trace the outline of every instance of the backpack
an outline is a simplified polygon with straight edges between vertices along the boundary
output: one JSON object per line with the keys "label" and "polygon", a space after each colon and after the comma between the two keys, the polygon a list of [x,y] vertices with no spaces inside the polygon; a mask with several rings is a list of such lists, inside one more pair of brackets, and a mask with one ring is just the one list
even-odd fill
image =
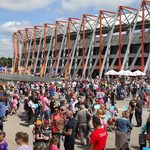
{"label": "backpack", "polygon": [[150,132],[150,123],[148,121],[146,124],[146,131],[148,135]]}
{"label": "backpack", "polygon": [[28,100],[26,98],[24,101],[24,110],[28,111],[30,108],[28,104]]}

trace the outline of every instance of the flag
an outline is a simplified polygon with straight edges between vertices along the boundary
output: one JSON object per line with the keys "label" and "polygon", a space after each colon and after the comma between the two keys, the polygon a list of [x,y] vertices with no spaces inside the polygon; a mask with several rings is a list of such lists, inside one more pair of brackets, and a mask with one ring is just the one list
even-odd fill
{"label": "flag", "polygon": [[5,72],[3,73],[7,74],[7,66],[5,66]]}
{"label": "flag", "polygon": [[14,74],[14,66],[13,67],[12,65],[11,74]]}
{"label": "flag", "polygon": [[20,66],[19,69],[19,75],[22,75],[22,66]]}
{"label": "flag", "polygon": [[43,75],[44,66],[41,64],[40,69],[40,77],[44,76]]}
{"label": "flag", "polygon": [[27,75],[30,75],[31,73],[31,66],[28,66]]}

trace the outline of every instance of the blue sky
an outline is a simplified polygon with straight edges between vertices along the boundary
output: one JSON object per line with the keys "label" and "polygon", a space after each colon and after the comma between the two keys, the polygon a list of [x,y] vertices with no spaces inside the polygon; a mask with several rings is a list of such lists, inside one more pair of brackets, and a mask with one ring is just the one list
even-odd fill
{"label": "blue sky", "polygon": [[77,17],[81,18],[82,14],[98,14],[98,11],[102,9],[103,10],[107,10],[116,11],[119,5],[124,5],[134,7],[138,7],[140,2],[140,0],[0,0],[0,57],[4,56],[5,57],[12,57],[13,54],[11,38],[12,37],[12,33],[18,30],[19,29],[23,29],[26,27],[32,27],[35,25],[43,25],[44,22],[49,23],[54,23],[56,19],[66,19],[69,17]]}

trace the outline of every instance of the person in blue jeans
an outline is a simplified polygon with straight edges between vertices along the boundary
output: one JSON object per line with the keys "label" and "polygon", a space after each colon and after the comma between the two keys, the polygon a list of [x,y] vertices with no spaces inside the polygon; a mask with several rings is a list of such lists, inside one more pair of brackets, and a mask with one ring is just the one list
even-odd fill
{"label": "person in blue jeans", "polygon": [[0,132],[0,150],[8,150],[8,144],[5,140],[5,136],[6,136],[5,132],[1,131]]}
{"label": "person in blue jeans", "polygon": [[122,113],[122,117],[117,119],[115,124],[116,128],[116,136],[115,134],[116,138],[115,141],[116,146],[116,150],[123,149],[128,149],[128,143],[130,139],[131,129],[132,131],[132,125],[129,120],[129,115],[128,111],[123,111]]}
{"label": "person in blue jeans", "polygon": [[15,136],[15,140],[17,144],[18,145],[20,146],[15,149],[17,150],[32,150],[33,148],[32,147],[28,145],[29,139],[29,137],[27,133],[21,132],[17,132]]}
{"label": "person in blue jeans", "polygon": [[142,123],[142,115],[144,100],[141,98],[143,97],[138,96],[140,97],[137,97],[135,109],[135,116],[137,124],[136,127],[141,127]]}

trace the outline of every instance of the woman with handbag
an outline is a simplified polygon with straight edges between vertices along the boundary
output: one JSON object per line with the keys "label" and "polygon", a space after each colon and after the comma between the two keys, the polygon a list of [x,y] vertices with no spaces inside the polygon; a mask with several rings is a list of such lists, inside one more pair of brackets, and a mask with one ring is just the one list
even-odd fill
{"label": "woman with handbag", "polygon": [[150,113],[145,124],[144,125],[143,127],[142,125],[141,132],[139,135],[139,140],[140,150],[142,150],[144,146],[145,148],[146,146],[147,140],[149,144],[148,148],[149,146],[150,148]]}
{"label": "woman with handbag", "polygon": [[145,125],[141,128],[141,132],[139,134],[139,140],[140,150],[142,150],[144,146],[145,148],[146,146],[146,135],[147,137],[146,130],[146,124],[143,124]]}
{"label": "woman with handbag", "polygon": [[143,106],[144,102],[141,96],[138,96],[136,101],[135,110],[135,116],[137,124],[136,127],[141,127],[142,123],[142,118]]}
{"label": "woman with handbag", "polygon": [[147,119],[146,126],[146,130],[147,134],[146,139],[148,141],[149,145],[150,148],[150,113]]}
{"label": "woman with handbag", "polygon": [[[130,145],[128,145],[130,137],[129,137],[131,133],[132,127],[132,125],[129,120],[129,115],[128,111],[123,111],[122,113],[122,117],[117,119],[115,124],[116,126],[116,133],[115,138],[116,150],[121,150],[119,149],[125,150],[123,149],[127,149],[129,148],[128,146]],[[130,133],[129,131],[130,129]]]}

